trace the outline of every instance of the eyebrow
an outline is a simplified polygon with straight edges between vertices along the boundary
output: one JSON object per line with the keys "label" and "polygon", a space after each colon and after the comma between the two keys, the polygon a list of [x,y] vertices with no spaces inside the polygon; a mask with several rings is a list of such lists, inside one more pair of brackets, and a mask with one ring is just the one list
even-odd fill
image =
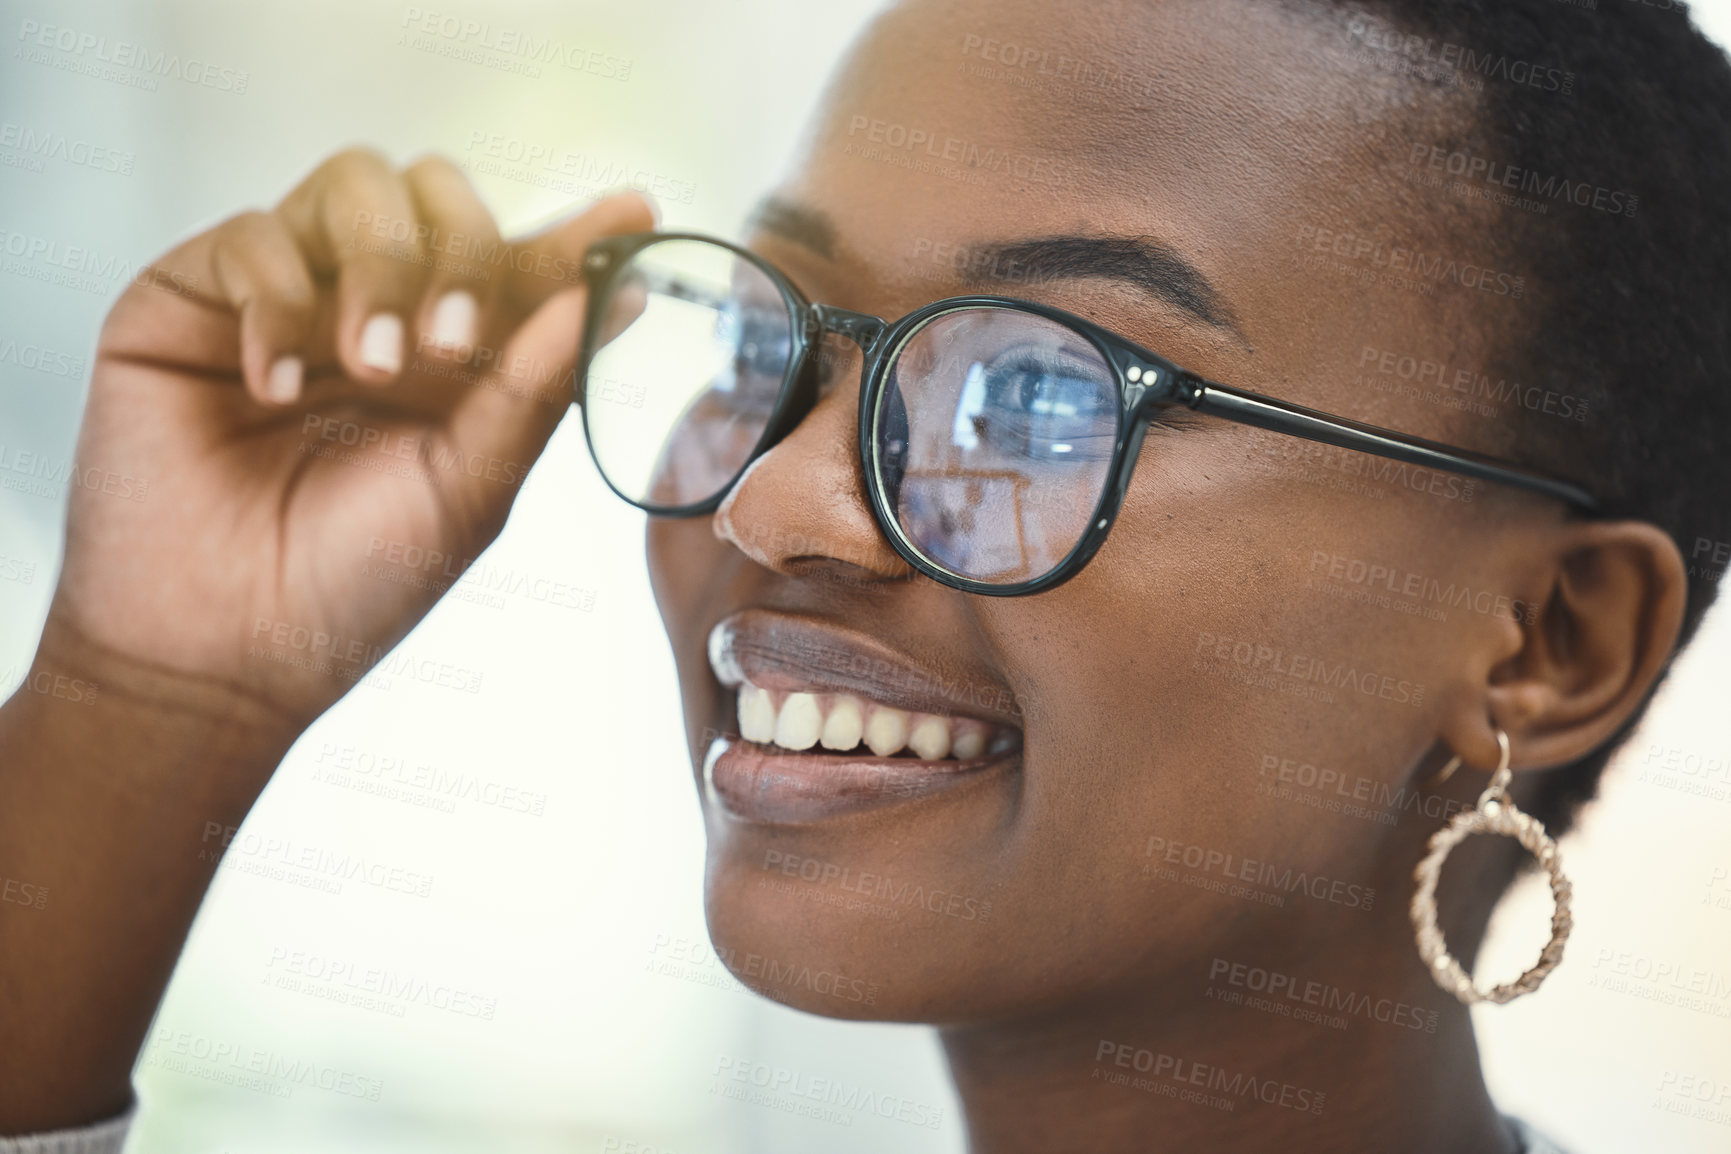
{"label": "eyebrow", "polygon": [[829,260],[836,259],[838,230],[833,220],[824,212],[773,196],[761,200],[747,220],[747,230],[760,229],[792,241]]}
{"label": "eyebrow", "polygon": [[[1038,285],[1055,280],[1100,278],[1120,281],[1155,298],[1203,324],[1230,332],[1248,344],[1227,301],[1206,276],[1163,240],[1150,236],[1055,235],[1042,237],[958,246],[967,256],[962,282],[972,288],[1002,287],[1006,282]],[[751,214],[746,225],[794,242],[829,260],[837,258],[839,230],[832,219],[820,210],[772,196],[764,199]]]}
{"label": "eyebrow", "polygon": [[1206,325],[1229,331],[1243,339],[1230,306],[1205,275],[1166,243],[1151,236],[1059,235],[968,246],[966,281],[975,286],[1014,283],[1042,284],[1052,280],[1096,278],[1116,280],[1138,289]]}

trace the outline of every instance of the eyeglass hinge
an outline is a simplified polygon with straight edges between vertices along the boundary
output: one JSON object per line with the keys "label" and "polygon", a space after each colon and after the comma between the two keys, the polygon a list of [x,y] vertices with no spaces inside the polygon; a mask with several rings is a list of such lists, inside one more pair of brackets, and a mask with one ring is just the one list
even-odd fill
{"label": "eyeglass hinge", "polygon": [[1207,383],[1204,379],[1189,373],[1180,372],[1173,379],[1173,390],[1178,400],[1193,408],[1197,406],[1205,394]]}

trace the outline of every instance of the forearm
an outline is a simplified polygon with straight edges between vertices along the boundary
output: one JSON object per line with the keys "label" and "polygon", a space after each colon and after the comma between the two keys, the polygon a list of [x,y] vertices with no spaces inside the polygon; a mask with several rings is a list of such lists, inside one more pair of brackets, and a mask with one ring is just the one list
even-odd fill
{"label": "forearm", "polygon": [[13,1134],[92,1122],[119,1111],[128,1101],[130,1070],[215,867],[222,841],[205,837],[208,823],[239,824],[297,733],[297,727],[223,685],[178,676],[98,650],[52,619],[27,681],[0,712],[0,1133]]}

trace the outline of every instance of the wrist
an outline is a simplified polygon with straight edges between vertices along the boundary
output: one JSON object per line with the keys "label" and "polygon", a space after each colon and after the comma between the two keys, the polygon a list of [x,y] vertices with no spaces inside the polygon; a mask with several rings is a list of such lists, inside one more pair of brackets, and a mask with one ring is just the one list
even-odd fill
{"label": "wrist", "polygon": [[8,706],[34,716],[52,731],[83,733],[82,745],[103,744],[141,769],[152,762],[172,761],[182,785],[200,763],[218,768],[237,783],[256,774],[258,789],[312,719],[298,719],[238,685],[143,660],[101,644],[51,609],[31,666]]}
{"label": "wrist", "polygon": [[[0,910],[0,992],[30,990],[29,997],[0,998],[0,1133],[61,1126],[105,1116],[128,1095],[129,1072],[220,855],[219,836],[239,825],[303,726],[255,697],[215,680],[158,667],[97,644],[52,613],[24,684],[0,709],[0,841],[12,904]],[[35,898],[26,918],[17,901]]]}

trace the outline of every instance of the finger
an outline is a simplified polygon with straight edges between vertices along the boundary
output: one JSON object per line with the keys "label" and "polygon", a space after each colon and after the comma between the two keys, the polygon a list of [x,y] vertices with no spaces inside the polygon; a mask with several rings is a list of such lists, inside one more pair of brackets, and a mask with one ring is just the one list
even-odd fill
{"label": "finger", "polygon": [[[451,474],[450,499],[477,531],[492,534],[502,524],[511,502],[501,499],[501,481],[512,487],[519,483],[571,405],[573,372],[587,306],[587,294],[581,283],[581,261],[589,246],[602,236],[644,230],[656,222],[651,204],[639,194],[629,193],[601,201],[579,216],[514,246],[509,275],[500,293],[518,303],[537,302],[507,340],[495,368],[458,400],[445,427],[451,450],[467,467]],[[556,277],[539,275],[533,267],[565,259],[578,273],[575,285]],[[516,368],[527,365],[532,381],[528,388]]]}
{"label": "finger", "polygon": [[[655,208],[643,195],[629,191],[598,202],[583,213],[516,244],[503,292],[519,303],[531,302],[527,317],[506,341],[496,368],[456,404],[449,426],[452,438],[463,450],[525,463],[537,456],[572,402],[572,376],[583,327],[587,296],[581,284],[581,262],[590,245],[603,236],[646,230],[655,224]],[[535,269],[555,267],[555,262],[577,271],[575,287],[561,275],[543,275]],[[525,388],[517,367],[525,365],[535,387]]]}
{"label": "finger", "polygon": [[650,231],[656,226],[657,212],[653,203],[643,194],[631,190],[604,198],[575,217],[560,222],[543,231],[516,241],[503,288],[512,306],[525,316],[553,295],[582,283],[582,262],[589,246],[604,236]]}
{"label": "finger", "polygon": [[350,378],[368,385],[385,385],[397,378],[403,366],[409,325],[417,312],[427,274],[426,234],[405,181],[376,152],[349,149],[325,162],[285,199],[279,210],[316,271],[337,277],[336,345],[339,362]]}
{"label": "finger", "polygon": [[493,218],[460,168],[441,156],[422,158],[403,174],[421,222],[429,229],[427,245],[433,262],[416,322],[415,354],[469,361],[481,336],[481,317],[487,313],[499,276],[491,258],[500,252],[503,242]]}
{"label": "finger", "polygon": [[308,347],[317,301],[315,284],[305,259],[283,219],[273,214],[252,211],[235,217],[214,229],[209,260],[218,296],[239,314],[240,365],[246,389],[261,405],[289,405],[300,398],[308,359]]}
{"label": "finger", "polygon": [[[488,373],[458,401],[447,424],[448,437],[461,460],[487,462],[488,471],[473,470],[458,482],[468,484],[464,504],[472,510],[486,510],[497,492],[496,480],[499,476],[522,478],[571,406],[573,368],[586,305],[586,292],[580,288],[554,294],[523,322],[505,344],[498,367]],[[532,366],[532,379],[526,380],[515,366]]]}

